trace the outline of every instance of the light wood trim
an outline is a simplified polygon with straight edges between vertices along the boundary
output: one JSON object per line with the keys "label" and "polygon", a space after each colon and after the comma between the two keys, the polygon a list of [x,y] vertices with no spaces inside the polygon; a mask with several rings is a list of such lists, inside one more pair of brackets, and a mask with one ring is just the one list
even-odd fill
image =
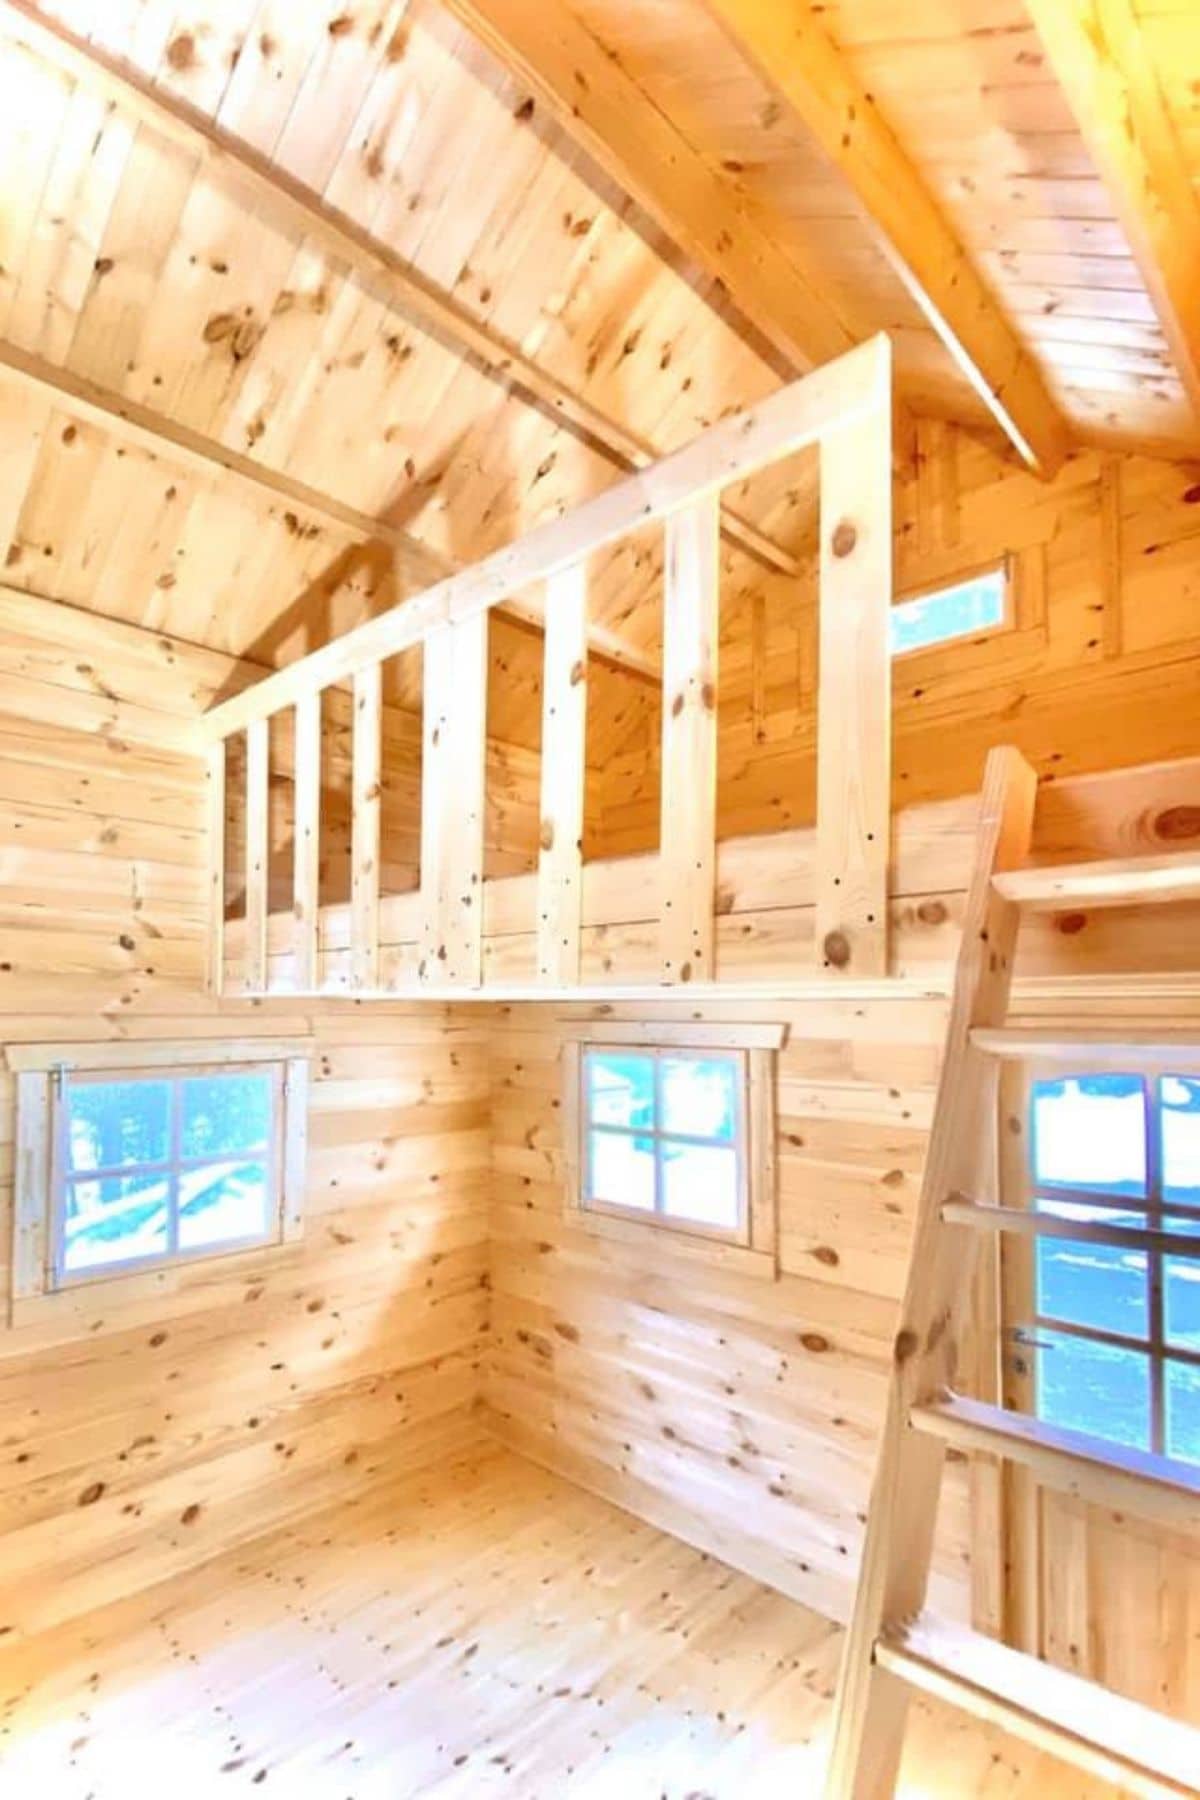
{"label": "light wood trim", "polygon": [[424,647],[424,741],[422,772],[421,903],[422,915],[420,978],[423,984],[478,987],[482,979],[483,839],[485,806],[488,624],[486,611],[477,611],[429,634]]}
{"label": "light wood trim", "polygon": [[1189,1465],[1038,1419],[956,1395],[912,1408],[912,1429],[938,1438],[943,1443],[963,1450],[983,1450],[1021,1462],[1042,1482],[1070,1496],[1113,1511],[1131,1513],[1188,1532],[1200,1527],[1200,1471]]}
{"label": "light wood trim", "polygon": [[819,676],[817,707],[816,945],[819,963],[830,976],[872,977],[887,974],[892,674],[889,631],[893,562],[890,410],[885,406],[824,437],[820,449]]}
{"label": "light wood trim", "polygon": [[83,1041],[8,1045],[4,1063],[13,1073],[38,1072],[43,1075],[60,1065],[70,1070],[93,1072],[142,1068],[204,1068],[255,1062],[275,1062],[312,1055],[316,1040],[305,1034],[280,1039],[265,1038],[193,1040],[185,1044],[155,1040]]}
{"label": "light wood trim", "polygon": [[269,763],[270,721],[265,716],[251,720],[246,730],[245,788],[245,924],[243,978],[246,991],[261,994],[267,990],[269,969],[267,949],[269,860]]}
{"label": "light wood trim", "polygon": [[1200,899],[1200,860],[1183,853],[1066,865],[1035,867],[1007,872],[996,877],[997,889],[1009,900],[1030,910],[1047,911],[1169,903]]}
{"label": "light wood trim", "polygon": [[1095,1070],[1142,1073],[1163,1069],[1180,1074],[1200,1064],[1200,1035],[1194,1030],[1173,1040],[1169,1032],[1149,1032],[1122,1025],[1116,1028],[1063,1030],[1013,1027],[981,1028],[972,1031],[972,1042],[977,1051],[1004,1060],[1043,1060],[1049,1063],[1073,1062]]}
{"label": "light wood trim", "polygon": [[709,12],[722,26],[731,43],[815,138],[854,192],[890,262],[976,392],[1023,459],[1044,476],[1054,475],[1067,451],[1067,433],[1037,363],[1007,319],[911,160],[806,0],[704,0]]}
{"label": "light wood trim", "polygon": [[778,1051],[787,1043],[788,1025],[763,1022],[691,1021],[631,1019],[622,1021],[557,1021],[557,1028],[566,1040],[577,1043],[661,1046],[718,1050],[727,1049]]}
{"label": "light wood trim", "polygon": [[546,604],[540,784],[540,819],[537,885],[537,968],[539,981],[568,987],[579,980],[582,897],[582,846],[586,781],[587,639],[588,580],[586,563],[580,562],[550,577]]}
{"label": "light wood trim", "polygon": [[[1133,1250],[1141,1249],[1174,1256],[1182,1260],[1200,1260],[1200,1239],[1155,1228],[1113,1225],[1093,1220],[1078,1220],[1042,1211],[1025,1211],[1018,1208],[977,1204],[954,1198],[941,1209],[944,1222],[990,1233],[1007,1233],[1029,1237],[1050,1237]],[[1078,1204],[1073,1195],[1065,1204]]]}
{"label": "light wood trim", "polygon": [[294,932],[293,943],[295,988],[304,993],[319,987],[319,889],[322,747],[322,695],[319,689],[302,695],[296,703],[294,764],[293,897]]}
{"label": "light wood trim", "polygon": [[879,1666],[891,1676],[1019,1736],[1027,1742],[1133,1794],[1164,1800],[1164,1796],[1195,1797],[1200,1769],[1200,1733],[1166,1715],[925,1612],[910,1623],[889,1633],[876,1652]]}
{"label": "light wood trim", "polygon": [[567,5],[543,6],[535,0],[444,0],[450,10],[525,85],[587,155],[697,263],[721,281],[747,319],[799,370],[806,370],[849,349],[855,334],[817,287],[745,205],[736,186],[708,163],[642,91]]}
{"label": "light wood trim", "polygon": [[226,744],[222,742],[210,746],[206,756],[206,791],[208,879],[207,966],[206,984],[209,992],[219,998],[224,986],[224,948],[226,885]]}
{"label": "light wood trim", "polygon": [[[4,31],[92,92],[100,91],[117,106],[196,159],[210,179],[238,191],[253,207],[286,221],[306,241],[320,245],[326,254],[349,267],[363,288],[472,363],[505,389],[533,400],[583,440],[599,447],[619,466],[628,470],[648,466],[659,454],[655,448],[523,353],[520,347],[474,317],[382,242],[276,163],[175,94],[162,90],[129,60],[83,38],[62,21],[46,16],[26,0],[5,0]],[[732,509],[724,509],[721,526],[729,540],[767,566],[792,575],[798,572],[794,555]]]}
{"label": "light wood trim", "polygon": [[244,727],[247,721],[294,703],[300,692],[345,680],[362,666],[394,655],[440,625],[469,619],[702,495],[740,479],[818,440],[825,431],[851,423],[864,412],[878,413],[890,388],[890,345],[880,335],[810,375],[774,393],[758,405],[707,429],[684,447],[479,562],[371,620],[211,710],[198,722],[202,739],[211,742]]}
{"label": "light wood trim", "polygon": [[919,1613],[925,1599],[945,1447],[909,1429],[911,1407],[945,1392],[953,1372],[959,1315],[971,1286],[971,1266],[962,1256],[961,1236],[942,1225],[941,1209],[948,1195],[969,1190],[978,1173],[979,1139],[995,1101],[994,1071],[971,1045],[974,1027],[999,1024],[1006,1012],[1019,922],[1019,911],[995,892],[993,875],[1026,861],[1032,830],[1037,777],[1014,749],[992,750],[983,782],[973,873],[968,891],[931,1133],[893,1358],[854,1610],[844,1649],[826,1791],[827,1800],[856,1800],[893,1792],[903,1739],[907,1697],[895,1684],[879,1679],[874,1647],[886,1626]]}
{"label": "light wood trim", "polygon": [[356,989],[374,989],[379,981],[380,855],[382,720],[382,663],[358,670],[354,676],[352,748],[351,943],[351,980]]}
{"label": "light wood trim", "polygon": [[50,1107],[49,1084],[46,1071],[24,1068],[16,1074],[16,1131],[11,1291],[9,1302],[41,1296],[46,1291],[50,1173]]}
{"label": "light wood trim", "polygon": [[283,1147],[281,1241],[285,1243],[297,1242],[303,1235],[307,1169],[310,1066],[308,1056],[291,1055],[285,1060],[283,1108]]}
{"label": "light wood trim", "polygon": [[660,947],[664,983],[712,979],[715,972],[715,905],[719,587],[716,496],[711,493],[671,515],[666,522],[659,884]]}
{"label": "light wood trim", "polygon": [[1200,418],[1200,290],[1195,273],[1200,266],[1200,206],[1185,155],[1168,112],[1152,54],[1146,43],[1132,0],[1029,0],[1028,8],[1050,64],[1070,104],[1081,133],[1125,231],[1171,351],[1173,363],[1196,414]]}

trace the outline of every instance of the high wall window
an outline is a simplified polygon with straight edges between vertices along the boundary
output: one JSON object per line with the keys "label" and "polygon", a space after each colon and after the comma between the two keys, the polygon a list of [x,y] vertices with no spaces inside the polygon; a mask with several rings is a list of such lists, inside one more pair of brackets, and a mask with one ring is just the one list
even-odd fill
{"label": "high wall window", "polygon": [[577,1215],[718,1242],[774,1256],[773,1046],[782,1039],[773,1027],[727,1028],[679,1025],[662,1027],[662,1041],[637,1041],[638,1029],[630,1026],[626,1042],[618,1025],[595,1041],[571,1043],[567,1061],[567,1114],[572,1172],[570,1203]]}
{"label": "high wall window", "polygon": [[[1158,1247],[1149,1249],[1054,1236],[1035,1239],[1030,1291],[1032,1318],[1022,1337],[1031,1351],[1035,1411],[1050,1422],[1189,1462],[1200,1463],[1200,1262]],[[1062,1076],[1033,1076],[1026,1091],[1028,1204],[1068,1223],[1150,1227],[1185,1240],[1200,1237],[1200,1074],[1120,1073],[1085,1071]]]}
{"label": "high wall window", "polygon": [[87,1050],[40,1064],[38,1053],[16,1052],[33,1066],[18,1068],[19,1161],[14,1252],[15,1293],[27,1297],[179,1261],[279,1243],[299,1232],[307,1064],[305,1059],[258,1051],[211,1061],[182,1060],[189,1053],[153,1045],[140,1053],[126,1046],[89,1068]]}
{"label": "high wall window", "polygon": [[1009,581],[1007,568],[1001,566],[894,604],[890,614],[890,646],[894,658],[963,638],[976,638],[1000,629],[1010,622]]}

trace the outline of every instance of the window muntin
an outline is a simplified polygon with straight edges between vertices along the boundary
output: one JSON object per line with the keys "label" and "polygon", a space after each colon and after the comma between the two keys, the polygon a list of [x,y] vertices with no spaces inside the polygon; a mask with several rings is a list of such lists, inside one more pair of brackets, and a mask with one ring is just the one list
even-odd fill
{"label": "window muntin", "polygon": [[52,1076],[49,1285],[55,1287],[197,1255],[210,1255],[280,1241],[283,1221],[283,1136],[284,1064],[93,1072],[57,1071]]}
{"label": "window muntin", "polygon": [[889,622],[891,656],[899,657],[967,637],[974,638],[1000,629],[1009,622],[1009,588],[1007,568],[1001,566],[892,605]]}
{"label": "window muntin", "polygon": [[674,1229],[749,1243],[749,1221],[746,1136],[748,1070],[746,1052],[728,1050],[584,1046],[582,1057],[582,1208],[640,1218]]}
{"label": "window muntin", "polygon": [[[1200,1262],[1144,1248],[1100,1245],[1070,1238],[1046,1237],[1034,1240],[1034,1402],[1038,1417],[1126,1445],[1200,1464]],[[1031,1205],[1061,1218],[1198,1235],[1200,1231],[1200,1080],[1193,1075],[1095,1072],[1032,1080],[1029,1100]]]}

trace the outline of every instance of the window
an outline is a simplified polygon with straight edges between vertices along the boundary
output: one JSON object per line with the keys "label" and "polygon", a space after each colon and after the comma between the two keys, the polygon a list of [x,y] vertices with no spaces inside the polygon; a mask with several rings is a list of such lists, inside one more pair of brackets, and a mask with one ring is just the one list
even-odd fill
{"label": "window", "polygon": [[[1032,1323],[1023,1336],[1033,1347],[1033,1403],[1038,1415],[1056,1424],[1192,1463],[1200,1463],[1200,1262],[1182,1254],[1048,1235],[1035,1239],[1031,1277]],[[1151,1228],[1191,1241],[1200,1236],[1200,1075],[1082,1072],[1063,1077],[1031,1079],[1028,1092],[1030,1205],[1068,1223]]]}
{"label": "window", "polygon": [[[678,1025],[662,1028],[662,1042],[621,1042],[623,1027],[575,1046],[568,1068],[569,1118],[573,1116],[575,1185],[571,1199],[575,1210],[591,1219],[621,1221],[774,1255],[772,1049],[782,1039],[775,1027],[744,1027],[722,1032],[714,1028]],[[623,1035],[638,1036],[632,1026]]]}
{"label": "window", "polygon": [[64,1054],[44,1064],[37,1053],[17,1051],[19,1162],[14,1263],[16,1296],[27,1297],[178,1261],[267,1245],[298,1235],[307,1067],[305,1059],[258,1053],[211,1063],[183,1062],[180,1053],[153,1047],[139,1054],[131,1049],[96,1069]]}
{"label": "window", "polygon": [[964,637],[976,637],[1002,628],[1008,621],[1008,570],[1000,567],[894,605],[890,615],[890,646],[894,658]]}

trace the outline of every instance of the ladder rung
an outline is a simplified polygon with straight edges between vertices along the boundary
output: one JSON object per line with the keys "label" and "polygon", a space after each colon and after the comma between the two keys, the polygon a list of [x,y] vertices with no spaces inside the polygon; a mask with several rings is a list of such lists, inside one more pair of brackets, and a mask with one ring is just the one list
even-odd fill
{"label": "ladder rung", "polygon": [[1119,1027],[1097,1032],[1080,1029],[1059,1030],[1013,1027],[974,1028],[969,1035],[972,1046],[983,1053],[1007,1059],[1077,1063],[1096,1070],[1113,1070],[1126,1073],[1158,1068],[1172,1070],[1200,1062],[1200,1032],[1174,1036],[1161,1032],[1146,1032]]}
{"label": "ladder rung", "polygon": [[[1028,1236],[1063,1238],[1075,1242],[1093,1243],[1122,1249],[1143,1250],[1176,1256],[1184,1260],[1200,1260],[1200,1238],[1150,1227],[1113,1225],[1096,1220],[1075,1220],[1053,1213],[979,1204],[956,1198],[943,1205],[942,1218],[945,1223]],[[1138,1202],[1132,1201],[1129,1206],[1136,1208]]]}
{"label": "ladder rung", "polygon": [[993,878],[994,889],[1006,899],[1030,910],[1058,910],[1065,907],[1096,908],[1172,902],[1200,898],[1200,861],[1184,854],[1165,855],[1055,866],[1021,868],[997,873]]}
{"label": "ladder rung", "polygon": [[992,1453],[1022,1463],[1049,1485],[1076,1498],[1113,1510],[1163,1522],[1176,1530],[1193,1530],[1200,1526],[1200,1468],[958,1395],[944,1400],[912,1407],[909,1416],[912,1427],[961,1450]]}
{"label": "ladder rung", "polygon": [[1147,1706],[927,1612],[881,1637],[875,1647],[876,1664],[910,1685],[950,1703],[1139,1796],[1195,1796],[1200,1789],[1200,1732]]}

